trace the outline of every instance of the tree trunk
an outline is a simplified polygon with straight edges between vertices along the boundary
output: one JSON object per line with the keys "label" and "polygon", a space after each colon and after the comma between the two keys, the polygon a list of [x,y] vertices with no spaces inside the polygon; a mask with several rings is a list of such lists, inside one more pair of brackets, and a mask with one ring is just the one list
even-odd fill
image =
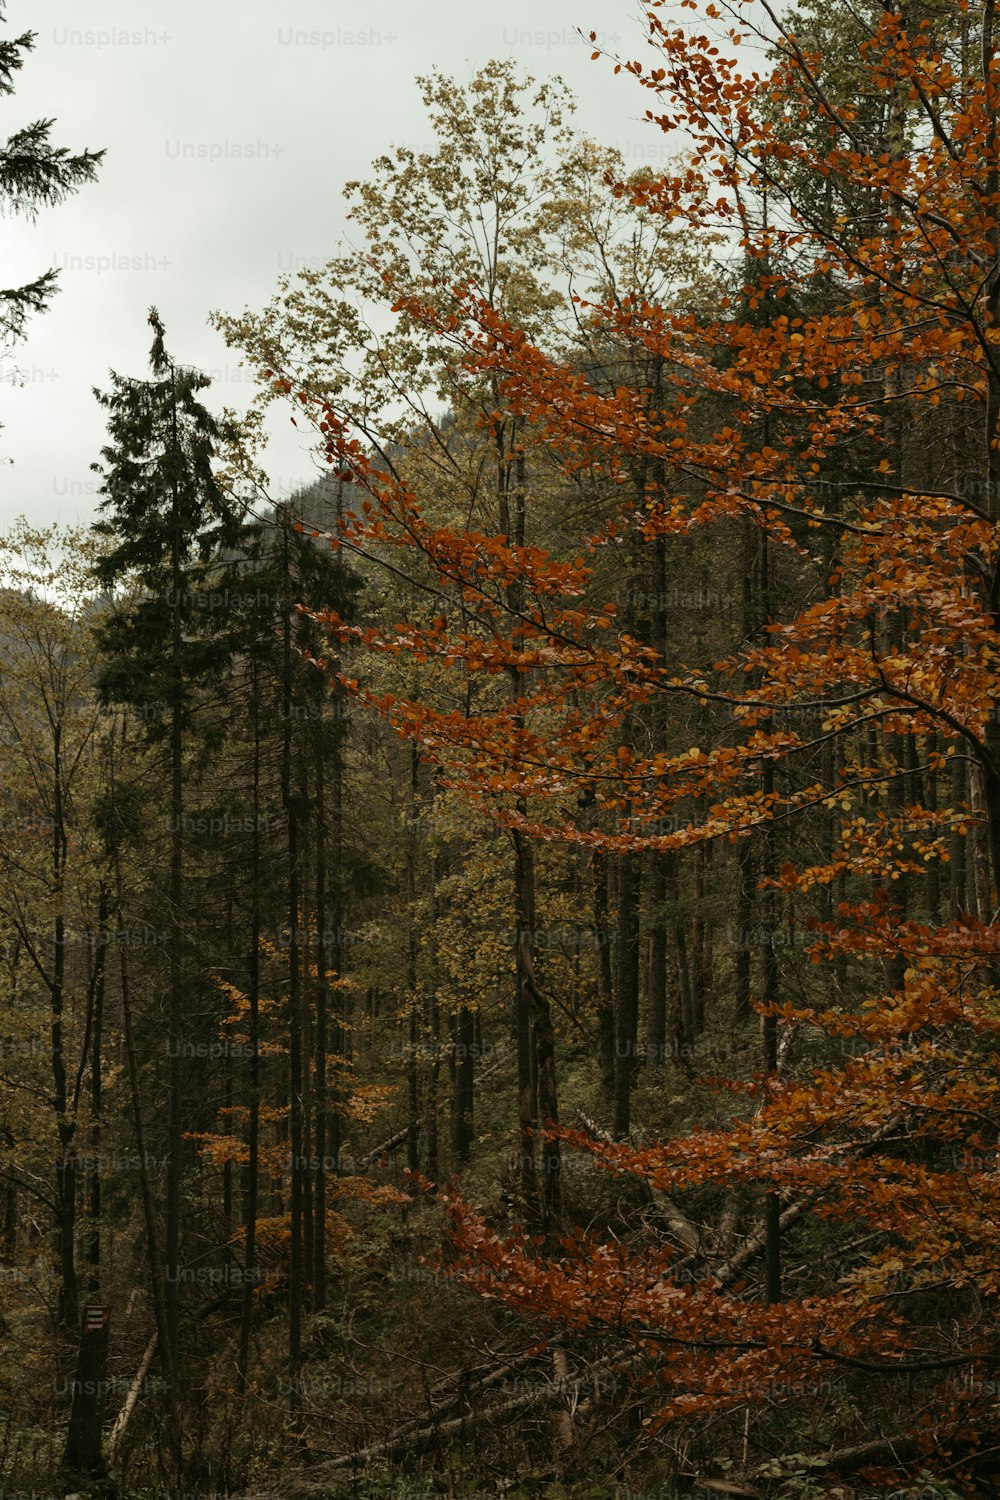
{"label": "tree trunk", "polygon": [[950,894],[951,914],[953,918],[972,910],[968,898],[966,860],[967,847],[966,836],[959,832],[958,825],[961,821],[966,797],[966,763],[959,750],[951,759],[951,802],[955,823],[950,836]]}
{"label": "tree trunk", "polygon": [[417,1004],[417,979],[418,939],[416,909],[417,877],[417,823],[419,776],[419,758],[415,742],[410,743],[407,852],[406,856],[407,948],[406,992],[407,996],[407,1096],[410,1133],[407,1145],[407,1162],[410,1172],[416,1172],[419,1167],[419,1069],[418,1064],[419,1020]]}
{"label": "tree trunk", "polygon": [[651,860],[649,964],[647,990],[647,1058],[657,1066],[662,1066],[665,1060],[667,1012],[666,1008],[667,962],[667,924],[665,906],[667,891],[667,878],[666,863],[670,856],[654,853]]}
{"label": "tree trunk", "polygon": [[300,837],[298,803],[292,791],[293,752],[292,715],[293,663],[292,630],[292,587],[291,583],[289,521],[287,514],[283,523],[284,583],[282,674],[283,730],[281,773],[283,802],[287,819],[288,884],[287,889],[287,917],[290,935],[288,956],[289,1116],[290,1173],[289,1318],[288,1324],[289,1404],[293,1419],[297,1419],[301,1409],[299,1382],[302,1352],[303,1270],[303,1101],[300,942]]}
{"label": "tree trunk", "polygon": [[237,1361],[237,1388],[240,1393],[246,1390],[256,1271],[256,1233],[259,1199],[260,1041],[260,947],[261,925],[260,898],[260,766],[261,760],[258,664],[255,654],[252,658],[250,700],[253,728],[251,865],[251,905],[248,961],[249,1083],[248,1157],[244,1211],[244,1250],[245,1280],[243,1284]]}
{"label": "tree trunk", "polygon": [[92,1164],[88,1174],[88,1212],[89,1220],[87,1242],[88,1294],[96,1299],[100,1286],[101,1246],[101,1144],[103,1128],[102,1069],[103,1028],[106,981],[106,960],[108,943],[109,899],[107,886],[103,878],[99,884],[98,905],[98,932],[91,989],[93,998],[92,1005],[90,1063],[90,1090],[91,1118],[90,1141]]}
{"label": "tree trunk", "polygon": [[67,843],[62,792],[61,724],[57,722],[53,730],[53,756],[52,883],[57,905],[53,928],[53,958],[50,988],[50,1027],[53,1094],[59,1152],[56,1165],[56,1221],[58,1260],[60,1269],[59,1325],[67,1336],[75,1334],[79,1325],[78,1285],[75,1258],[75,1238],[78,1173],[73,1145],[75,1130],[75,1110],[70,1107],[68,1091],[63,1029],[65,978],[64,862]]}
{"label": "tree trunk", "polygon": [[602,1092],[609,1109],[613,1107],[615,1075],[615,1037],[614,996],[612,970],[612,951],[609,924],[608,891],[609,865],[607,857],[602,851],[595,850],[592,857],[592,890],[596,964],[597,968],[597,1012],[600,1081]]}
{"label": "tree trunk", "polygon": [[624,1139],[629,1135],[631,1091],[637,1064],[639,957],[639,901],[640,871],[636,856],[626,853],[619,861],[616,967],[614,1132],[617,1139]]}
{"label": "tree trunk", "polygon": [[[174,478],[171,516],[171,693],[169,747],[170,775],[170,842],[168,892],[169,926],[168,1067],[168,1153],[166,1179],[165,1249],[167,1342],[171,1367],[179,1369],[179,1272],[182,1127],[181,1066],[183,1012],[183,811],[183,730],[181,661],[183,645],[181,609],[183,596],[182,539],[177,478]],[[177,414],[175,401],[173,408],[173,443],[177,450]]]}
{"label": "tree trunk", "polygon": [[456,1014],[453,1034],[455,1065],[454,1081],[453,1150],[456,1164],[464,1164],[469,1159],[473,1138],[474,1068],[474,1014],[467,1006],[461,1006]]}
{"label": "tree trunk", "polygon": [[103,1418],[106,1401],[109,1336],[109,1312],[104,1306],[88,1306],[84,1313],[72,1392],[72,1404],[62,1462],[65,1479],[73,1488],[87,1488],[90,1493],[106,1479],[107,1470],[102,1451]]}
{"label": "tree trunk", "polygon": [[701,841],[694,850],[695,872],[695,914],[692,924],[692,948],[694,964],[694,999],[692,1019],[693,1040],[703,1033],[705,1025],[706,1013],[713,995],[714,984],[711,927],[706,915],[708,883],[707,873],[710,856],[710,846]]}
{"label": "tree trunk", "polygon": [[668,1045],[676,1058],[683,1059],[689,1057],[693,1046],[692,991],[685,919],[680,911],[678,859],[675,855],[668,864],[666,874],[669,897],[675,912],[672,923],[677,982],[668,1005]]}
{"label": "tree trunk", "polygon": [[[431,1052],[427,1084],[427,1102],[424,1138],[427,1177],[432,1182],[437,1182],[439,1173],[439,1154],[437,1112],[439,1104],[440,1046],[440,1010],[437,992],[438,978],[438,957],[436,947],[432,948],[432,965],[426,1005],[425,1024]],[[432,909],[431,934],[436,933],[440,913],[438,893],[440,854],[432,861]],[[480,1018],[478,1011],[475,1016],[477,1026]]]}
{"label": "tree trunk", "polygon": [[[120,992],[131,1110],[139,1165],[139,1177],[147,1244],[151,1290],[168,1414],[168,1439],[174,1476],[179,1479],[182,1472],[182,1438],[173,1352],[168,1335],[169,1326],[165,1259],[161,1249],[143,1125],[141,1095],[124,927],[124,895],[117,822],[109,840],[115,883],[115,917],[119,950]],[[115,783],[114,752],[112,745],[109,767],[110,792],[113,810],[115,806]]]}
{"label": "tree trunk", "polygon": [[[555,1064],[555,1039],[549,1002],[537,978],[533,957],[526,939],[522,938],[523,947],[524,983],[530,1006],[537,1061],[538,1109],[542,1131],[558,1127],[559,1119]],[[561,1153],[558,1139],[543,1137],[540,1154],[542,1198],[542,1229],[551,1234],[561,1226]]]}
{"label": "tree trunk", "polygon": [[745,1023],[752,1015],[750,1002],[752,977],[752,930],[754,921],[756,880],[751,836],[739,841],[737,857],[737,871],[734,997],[734,1019],[737,1024]]}
{"label": "tree trunk", "polygon": [[324,736],[320,719],[315,746],[315,856],[316,940],[314,1122],[313,1221],[313,1252],[311,1265],[312,1305],[314,1311],[322,1311],[326,1300],[326,1155],[327,1143],[326,1112],[326,1091],[328,963],[326,864],[326,797]]}
{"label": "tree trunk", "polygon": [[535,935],[535,907],[533,851],[530,842],[515,830],[513,834],[515,858],[516,949],[515,954],[515,1040],[517,1063],[519,1170],[521,1194],[526,1213],[534,1217],[538,1210],[534,1138],[533,1045],[531,1003],[527,978],[527,963],[530,963]]}

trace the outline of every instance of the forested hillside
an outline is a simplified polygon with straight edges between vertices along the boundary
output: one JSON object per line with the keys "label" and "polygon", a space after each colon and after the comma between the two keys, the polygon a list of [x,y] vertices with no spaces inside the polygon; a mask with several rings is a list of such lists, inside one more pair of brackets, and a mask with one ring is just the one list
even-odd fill
{"label": "forested hillside", "polygon": [[[664,1500],[679,1495],[968,1497],[1000,1494],[1000,1075],[1000,48],[992,3],[654,4],[628,58],[593,57],[619,73],[623,108],[677,145],[667,170],[641,169],[575,130],[569,90],[494,60],[467,79],[420,78],[432,149],[390,148],[347,193],[353,242],[280,284],[266,308],[216,310],[212,323],[258,381],[250,410],[214,414],[212,387],[150,310],[148,369],[113,373],[97,397],[107,417],[97,524],[71,530],[19,523],[0,539],[0,1495],[410,1497],[443,1494],[530,1500]],[[265,429],[277,411],[313,435],[317,478],[288,500],[271,493]],[[18,209],[27,149],[72,192],[101,159],[57,157],[36,137],[6,149],[0,187]],[[44,309],[45,279],[11,297],[13,339]]]}

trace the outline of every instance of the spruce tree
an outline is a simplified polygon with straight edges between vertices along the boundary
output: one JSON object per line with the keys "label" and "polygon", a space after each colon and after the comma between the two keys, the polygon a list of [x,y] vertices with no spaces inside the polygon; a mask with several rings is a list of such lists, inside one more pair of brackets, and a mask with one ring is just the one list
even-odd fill
{"label": "spruce tree", "polygon": [[95,394],[108,413],[109,445],[102,450],[103,463],[91,466],[103,477],[101,510],[107,515],[95,528],[111,545],[95,569],[99,582],[109,589],[126,579],[130,585],[97,632],[104,659],[98,686],[104,700],[138,707],[150,738],[164,742],[169,769],[168,988],[167,998],[168,1132],[164,1249],[166,1347],[163,1352],[166,1379],[177,1366],[183,1086],[181,1063],[186,963],[184,752],[200,688],[223,672],[231,648],[224,612],[205,607],[219,598],[219,558],[229,556],[234,570],[246,531],[238,511],[219,488],[211,467],[219,426],[198,397],[211,380],[197,370],[176,364],[166,353],[163,326],[154,307],[148,317],[155,334],[150,357],[152,379],[128,379],[112,372],[112,391]]}
{"label": "spruce tree", "polygon": [[[9,136],[0,150],[0,211],[33,219],[39,208],[55,206],[94,178],[105,151],[72,153],[67,148],[53,146],[49,135],[55,120],[44,118],[31,123]],[[24,338],[29,314],[43,312],[57,288],[57,269],[51,268],[19,287],[0,289],[0,346],[9,347]],[[15,92],[14,76],[23,65],[24,55],[33,49],[36,33],[26,32],[11,40],[0,38],[0,96]],[[4,20],[5,2],[0,0],[0,22]]]}

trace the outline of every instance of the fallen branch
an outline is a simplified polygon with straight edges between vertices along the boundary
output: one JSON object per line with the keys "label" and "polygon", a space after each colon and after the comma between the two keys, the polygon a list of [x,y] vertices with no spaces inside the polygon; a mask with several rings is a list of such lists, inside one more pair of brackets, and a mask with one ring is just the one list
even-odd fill
{"label": "fallen branch", "polygon": [[[421,1130],[424,1121],[418,1119],[411,1125],[404,1126],[380,1144],[358,1159],[356,1164],[359,1171],[363,1172],[369,1170],[380,1158],[397,1150],[408,1140],[412,1129]],[[479,1085],[498,1070],[506,1060],[506,1054],[503,1054],[487,1068],[483,1069],[478,1076]],[[436,1101],[435,1112],[441,1109],[449,1102],[445,1096]]]}
{"label": "fallen branch", "polygon": [[[426,1419],[412,1419],[406,1428],[387,1440],[324,1462],[311,1471],[312,1477],[358,1467],[374,1461],[392,1461],[427,1451],[438,1443],[461,1435],[487,1422],[502,1423],[523,1410],[543,1411],[562,1400],[576,1419],[585,1419],[602,1400],[601,1379],[618,1384],[621,1378],[656,1362],[657,1353],[644,1347],[627,1356],[610,1356],[591,1367],[585,1377],[571,1380],[555,1379],[546,1385],[457,1416],[451,1416],[458,1399],[453,1396]],[[698,1230],[671,1204],[685,1224],[688,1240],[693,1235],[696,1245],[676,1263],[679,1269],[701,1261],[722,1288],[731,1283],[764,1248],[766,1238],[763,1223],[754,1228],[737,1251],[715,1265],[701,1248]],[[885,1454],[889,1461],[902,1462],[921,1453],[915,1441],[905,1435],[892,1439],[880,1439],[810,1461],[810,1465],[838,1468],[841,1473],[877,1461]],[[782,1232],[798,1219],[823,1194],[786,1205],[778,1222]],[[286,1485],[285,1495],[307,1495],[325,1490],[324,1484],[292,1481]],[[898,1118],[887,1122],[869,1142],[859,1143],[860,1150],[871,1150],[898,1125]],[[584,1115],[579,1115],[588,1130],[600,1140],[607,1135]],[[594,1388],[584,1401],[577,1400],[581,1390]],[[636,1330],[636,1340],[644,1338],[641,1331]],[[482,1382],[497,1378],[497,1371]]]}
{"label": "fallen branch", "polygon": [[[654,1207],[664,1220],[674,1236],[687,1251],[698,1253],[701,1247],[701,1236],[698,1229],[684,1214],[667,1194],[654,1187],[643,1177],[638,1181],[647,1201]],[[604,1144],[615,1145],[612,1135],[583,1111],[578,1111],[577,1117],[592,1138]]]}
{"label": "fallen branch", "polygon": [[107,1456],[110,1461],[114,1458],[118,1447],[137,1404],[158,1343],[158,1332],[154,1330],[146,1347],[121,1409],[116,1416],[107,1441]]}
{"label": "fallen branch", "polygon": [[[619,1377],[650,1355],[644,1354],[623,1359],[610,1356],[590,1368],[584,1377],[552,1381],[541,1389],[532,1384],[530,1388],[506,1399],[483,1406],[473,1412],[441,1421],[441,1407],[416,1430],[397,1433],[391,1438],[350,1454],[326,1461],[311,1471],[312,1476],[361,1466],[372,1461],[391,1461],[407,1455],[425,1452],[439,1441],[460,1436],[472,1426],[479,1426],[486,1422],[501,1423],[523,1410],[542,1411],[561,1401],[578,1415],[583,1414],[600,1393],[600,1389],[584,1403],[575,1402],[580,1390],[600,1385],[603,1379],[617,1385]],[[300,1486],[291,1481],[286,1487],[285,1494],[307,1494],[327,1487],[303,1481]]]}

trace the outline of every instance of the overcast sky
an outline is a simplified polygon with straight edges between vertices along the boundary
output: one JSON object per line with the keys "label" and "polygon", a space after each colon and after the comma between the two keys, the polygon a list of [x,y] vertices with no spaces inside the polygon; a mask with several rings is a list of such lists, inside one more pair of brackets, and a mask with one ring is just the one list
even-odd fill
{"label": "overcast sky", "polygon": [[[19,284],[51,265],[61,266],[60,287],[48,313],[32,321],[29,341],[0,363],[0,458],[15,460],[0,467],[0,527],[22,512],[37,524],[87,522],[95,515],[97,477],[89,471],[105,439],[103,415],[91,388],[107,388],[108,370],[143,376],[151,337],[145,320],[151,303],[159,308],[173,356],[216,377],[207,403],[244,407],[249,399],[248,377],[206,321],[213,308],[233,312],[265,305],[281,272],[334,254],[345,227],[341,187],[393,144],[428,145],[431,137],[414,78],[434,67],[464,80],[491,57],[513,57],[537,78],[560,74],[579,97],[578,126],[603,144],[618,146],[631,166],[662,158],[665,140],[640,119],[648,98],[636,82],[591,57],[575,28],[596,29],[605,45],[632,58],[643,55],[643,27],[638,0],[511,0],[499,7],[476,0],[379,0],[284,0],[279,6],[234,0],[175,0],[159,6],[136,0],[8,0],[7,36],[34,29],[37,44],[17,79],[16,94],[1,101],[3,136],[39,117],[55,116],[54,141],[72,148],[108,149],[98,180],[30,225],[3,219],[3,285]],[[277,422],[268,466],[275,493],[287,493],[316,472],[306,447],[283,417]],[[16,366],[27,380],[20,390],[11,381]]]}

